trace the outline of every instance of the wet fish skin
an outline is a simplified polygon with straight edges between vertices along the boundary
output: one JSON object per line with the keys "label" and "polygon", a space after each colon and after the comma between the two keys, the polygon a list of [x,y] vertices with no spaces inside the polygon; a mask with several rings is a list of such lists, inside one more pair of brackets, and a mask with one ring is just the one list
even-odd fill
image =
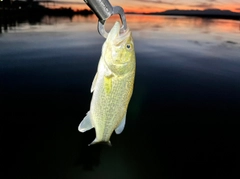
{"label": "wet fish skin", "polygon": [[97,72],[95,76],[92,84],[91,91],[93,94],[90,107],[90,110],[80,124],[78,128],[80,132],[84,132],[94,127],[96,134],[96,139],[90,144],[105,142],[111,145],[110,138],[114,130],[118,134],[120,134],[124,128],[125,124],[126,116],[128,105],[132,95],[134,83],[136,64],[134,45],[131,31],[128,29],[124,32],[120,34],[120,23],[116,22],[112,29],[111,29],[105,42],[102,48],[102,54],[98,66]]}

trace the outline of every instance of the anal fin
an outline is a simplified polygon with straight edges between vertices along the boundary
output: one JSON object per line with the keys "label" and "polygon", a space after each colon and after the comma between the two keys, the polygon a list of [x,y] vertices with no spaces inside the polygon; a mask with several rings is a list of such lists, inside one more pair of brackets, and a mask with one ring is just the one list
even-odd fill
{"label": "anal fin", "polygon": [[87,113],[87,114],[81,122],[78,127],[78,129],[80,132],[84,132],[89,130],[93,128],[94,127],[91,121],[90,114],[89,110]]}

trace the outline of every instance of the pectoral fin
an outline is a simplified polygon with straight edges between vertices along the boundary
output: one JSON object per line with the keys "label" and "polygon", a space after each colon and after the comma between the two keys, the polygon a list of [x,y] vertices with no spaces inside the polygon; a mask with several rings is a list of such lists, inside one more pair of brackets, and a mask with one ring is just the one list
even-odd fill
{"label": "pectoral fin", "polygon": [[96,85],[96,83],[98,77],[98,73],[96,73],[94,79],[92,83],[91,90],[91,94],[94,90]]}
{"label": "pectoral fin", "polygon": [[112,77],[113,76],[113,72],[105,65],[104,66],[104,76],[107,77]]}
{"label": "pectoral fin", "polygon": [[90,113],[91,112],[87,112],[87,114],[81,122],[78,127],[78,129],[80,132],[84,132],[89,130],[93,128],[94,127],[91,122]]}
{"label": "pectoral fin", "polygon": [[116,134],[118,134],[122,133],[123,130],[125,126],[126,120],[126,113],[120,124],[115,130]]}

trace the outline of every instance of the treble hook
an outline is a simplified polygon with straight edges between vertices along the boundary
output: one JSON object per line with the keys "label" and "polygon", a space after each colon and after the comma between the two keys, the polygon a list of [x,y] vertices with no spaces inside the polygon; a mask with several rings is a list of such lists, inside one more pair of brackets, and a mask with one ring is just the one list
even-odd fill
{"label": "treble hook", "polygon": [[91,9],[96,15],[98,18],[98,30],[99,34],[106,38],[107,38],[108,34],[105,29],[105,23],[108,18],[115,14],[119,14],[122,24],[121,31],[123,31],[127,30],[127,27],[126,18],[122,7],[118,6],[115,6],[113,7],[108,0],[84,0],[84,1]]}

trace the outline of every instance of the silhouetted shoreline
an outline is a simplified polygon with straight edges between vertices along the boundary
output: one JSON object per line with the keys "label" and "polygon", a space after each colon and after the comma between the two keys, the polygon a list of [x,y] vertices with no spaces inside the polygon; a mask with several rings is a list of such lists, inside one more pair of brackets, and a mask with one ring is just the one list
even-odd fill
{"label": "silhouetted shoreline", "polygon": [[27,1],[0,1],[0,35],[3,31],[7,32],[11,27],[15,27],[24,22],[28,22],[29,24],[33,24],[40,23],[44,16],[67,17],[71,18],[75,15],[88,16],[93,14],[92,11],[86,9],[74,11],[73,9],[69,8],[56,8],[54,9],[48,8],[39,4],[39,2],[29,0]]}
{"label": "silhouetted shoreline", "polygon": [[75,11],[70,8],[60,8],[56,9],[44,8],[42,9],[34,9],[16,10],[0,10],[0,18],[4,18],[10,16],[12,17],[17,16],[37,16],[41,15],[58,16],[66,16],[81,15],[86,16],[94,14],[91,12],[93,11],[85,10],[87,9]]}
{"label": "silhouetted shoreline", "polygon": [[70,8],[66,8],[60,7],[62,8],[56,8],[52,9],[39,4],[39,2],[31,0],[23,1],[11,1],[5,0],[7,1],[0,1],[0,18],[12,17],[17,16],[32,16],[30,17],[37,16],[49,15],[52,16],[72,16],[77,14],[79,15],[83,15],[85,16],[93,14],[92,11],[86,9],[74,11],[74,10]]}
{"label": "silhouetted shoreline", "polygon": [[[31,0],[23,1],[14,1],[6,0],[4,1],[0,1],[0,18],[5,18],[9,16],[11,17],[28,16],[31,18],[34,16],[42,16],[46,15],[53,16],[66,16],[70,17],[74,15],[81,15],[86,16],[91,15],[94,13],[90,10],[86,9],[74,11],[73,9],[69,8],[56,8],[52,9],[39,4],[39,2]],[[161,12],[154,12],[148,13],[140,12],[142,13],[130,12],[125,13],[128,14],[135,14],[154,15],[158,15],[179,16],[189,16],[207,18],[231,19],[236,20],[240,20],[240,13],[230,11],[230,10],[211,9],[199,10],[184,10],[174,9],[172,10],[168,10]]]}
{"label": "silhouetted shoreline", "polygon": [[137,13],[131,12],[128,14],[136,14],[153,15],[159,15],[176,16],[190,16],[195,17],[208,18],[225,19],[240,20],[240,13],[233,12],[228,10],[211,9],[201,10],[181,10],[176,9],[172,10],[168,10],[163,12],[143,13]]}

